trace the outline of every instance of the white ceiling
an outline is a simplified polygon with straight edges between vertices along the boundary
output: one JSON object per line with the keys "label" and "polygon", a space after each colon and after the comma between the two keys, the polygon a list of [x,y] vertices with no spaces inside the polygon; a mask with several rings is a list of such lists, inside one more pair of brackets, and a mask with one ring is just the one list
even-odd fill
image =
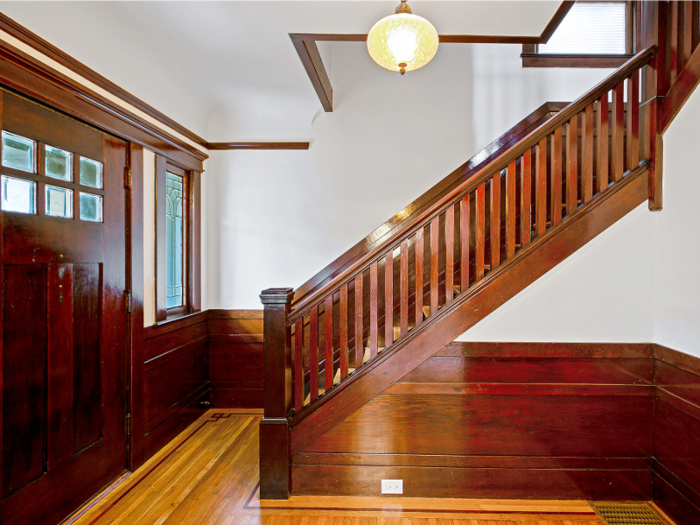
{"label": "white ceiling", "polygon": [[[210,119],[218,114],[235,115],[237,119],[254,118],[257,113],[295,111],[310,124],[320,104],[289,38],[288,33],[366,33],[375,21],[392,12],[398,0],[367,0],[267,1],[185,1],[157,2],[0,2],[0,11],[169,116],[209,140],[234,140],[234,137],[208,136]],[[415,0],[410,2],[414,12],[428,18],[441,34],[540,35],[560,4],[560,1],[473,1]],[[354,46],[361,54],[363,45],[334,42],[333,46]],[[326,64],[331,69],[343,64]],[[275,136],[278,132],[270,129],[269,135]],[[261,137],[246,137],[253,141]]]}

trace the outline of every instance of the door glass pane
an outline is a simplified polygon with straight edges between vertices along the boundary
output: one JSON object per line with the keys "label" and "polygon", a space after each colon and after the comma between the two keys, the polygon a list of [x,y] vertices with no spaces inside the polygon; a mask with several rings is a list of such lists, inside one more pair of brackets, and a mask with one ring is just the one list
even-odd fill
{"label": "door glass pane", "polygon": [[101,196],[80,192],[80,219],[85,221],[100,222],[102,221],[102,198]]}
{"label": "door glass pane", "polygon": [[47,145],[45,148],[46,166],[46,176],[66,181],[72,181],[72,153],[56,148]]}
{"label": "door glass pane", "polygon": [[34,165],[35,142],[29,139],[4,131],[2,133],[2,166],[32,173],[34,172]]}
{"label": "door glass pane", "polygon": [[2,175],[2,210],[32,214],[36,213],[35,209],[36,195],[36,182],[10,177]]}
{"label": "door glass pane", "polygon": [[166,307],[170,308],[184,305],[183,273],[184,266],[183,235],[184,222],[183,205],[183,177],[167,172],[166,177],[166,262],[167,266],[166,277]]}
{"label": "door glass pane", "polygon": [[45,193],[46,199],[46,215],[59,217],[72,218],[73,214],[73,190],[47,185]]}
{"label": "door glass pane", "polygon": [[81,157],[80,160],[80,184],[102,189],[102,163],[87,158]]}

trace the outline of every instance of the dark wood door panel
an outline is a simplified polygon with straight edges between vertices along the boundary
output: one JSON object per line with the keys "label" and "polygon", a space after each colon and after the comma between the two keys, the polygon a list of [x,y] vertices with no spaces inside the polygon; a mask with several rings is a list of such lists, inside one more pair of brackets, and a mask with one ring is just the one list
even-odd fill
{"label": "dark wood door panel", "polygon": [[3,498],[43,475],[46,467],[45,449],[47,436],[46,421],[46,385],[47,379],[46,308],[47,271],[45,265],[8,265],[3,268],[4,302],[3,359],[3,477]]}
{"label": "dark wood door panel", "polygon": [[[127,318],[125,298],[126,276],[126,197],[124,189],[124,169],[127,161],[125,143],[71,119],[16,96],[2,92],[3,128],[36,141],[35,173],[23,174],[15,171],[8,174],[36,182],[38,214],[2,213],[3,315],[3,493],[2,508],[4,524],[55,524],[126,467],[126,348]],[[73,191],[74,218],[55,218],[44,214],[43,187],[58,184],[46,176],[42,166],[47,145],[72,152],[73,180],[59,183]],[[103,188],[94,189],[80,180],[79,155],[103,163]],[[96,223],[81,219],[78,206],[81,192],[102,197],[102,220]]]}

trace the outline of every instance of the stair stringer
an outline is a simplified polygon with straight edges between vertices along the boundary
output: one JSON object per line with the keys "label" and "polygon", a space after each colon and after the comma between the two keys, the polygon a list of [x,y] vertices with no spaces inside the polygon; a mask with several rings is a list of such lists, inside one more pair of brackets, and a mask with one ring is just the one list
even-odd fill
{"label": "stair stringer", "polygon": [[535,241],[529,248],[521,252],[443,309],[434,318],[430,318],[417,328],[412,329],[403,340],[392,345],[381,358],[359,369],[351,380],[323,396],[312,410],[303,412],[293,419],[290,434],[290,456],[295,455],[358,410],[470,328],[633,210],[649,198],[649,161],[643,161],[637,168],[581,209],[573,216]]}

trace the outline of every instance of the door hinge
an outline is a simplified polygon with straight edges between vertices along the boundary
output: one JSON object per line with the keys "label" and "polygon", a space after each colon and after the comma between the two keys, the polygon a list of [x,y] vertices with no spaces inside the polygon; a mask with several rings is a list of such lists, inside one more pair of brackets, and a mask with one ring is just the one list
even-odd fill
{"label": "door hinge", "polygon": [[126,291],[126,312],[131,314],[132,310],[132,292],[133,291],[130,290]]}
{"label": "door hinge", "polygon": [[131,415],[132,414],[128,413],[126,415],[126,435],[129,436],[131,435]]}
{"label": "door hinge", "polygon": [[126,167],[125,170],[125,188],[131,190],[132,188],[132,171],[131,167]]}

